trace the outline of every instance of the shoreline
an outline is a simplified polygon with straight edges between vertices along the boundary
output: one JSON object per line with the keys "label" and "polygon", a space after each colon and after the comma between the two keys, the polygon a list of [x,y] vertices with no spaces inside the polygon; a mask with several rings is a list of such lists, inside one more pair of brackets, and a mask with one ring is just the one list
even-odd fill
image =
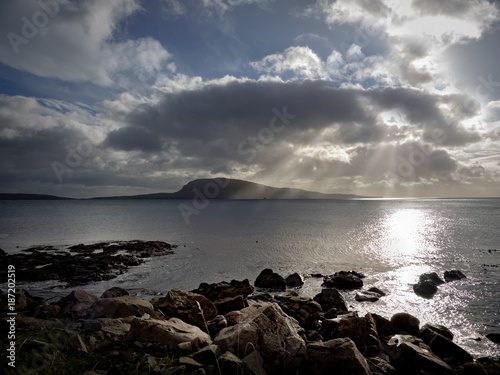
{"label": "shoreline", "polygon": [[[467,374],[486,369],[486,374],[497,374],[498,358],[474,358],[453,341],[453,334],[445,327],[433,324],[425,324],[410,314],[389,312],[384,316],[368,312],[363,315],[349,309],[342,295],[347,290],[363,291],[359,282],[363,275],[353,271],[336,273],[323,278],[324,286],[321,293],[312,298],[299,296],[294,290],[303,284],[303,276],[296,274],[284,278],[270,270],[263,270],[252,285],[249,280],[202,284],[192,292],[173,289],[161,297],[148,301],[129,295],[129,291],[117,287],[109,289],[99,298],[77,288],[58,301],[50,303],[19,290],[16,297],[17,325],[18,333],[23,341],[15,341],[18,364],[29,367],[36,355],[44,351],[48,354],[37,362],[50,364],[57,358],[63,368],[74,365],[76,352],[83,369],[87,371],[103,362],[100,370],[106,371],[127,365],[141,369],[142,373],[193,373],[218,374],[220,365],[222,373],[256,374],[281,372],[314,374],[341,368],[341,373],[386,374],[406,374],[415,367],[429,374]],[[235,340],[243,342],[243,337],[250,337],[246,345],[253,348],[247,353],[241,352]],[[121,356],[131,359],[122,365],[116,360]],[[276,350],[276,340],[281,342],[278,348],[294,348],[294,350]],[[328,353],[329,362],[319,353]],[[371,290],[382,298],[382,291]],[[5,324],[7,315],[0,320]],[[269,336],[267,332],[279,332]]]}

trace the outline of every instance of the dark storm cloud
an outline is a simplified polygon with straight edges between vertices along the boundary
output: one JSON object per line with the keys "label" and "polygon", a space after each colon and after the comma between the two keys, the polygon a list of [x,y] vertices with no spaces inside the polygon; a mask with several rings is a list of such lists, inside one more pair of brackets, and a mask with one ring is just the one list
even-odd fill
{"label": "dark storm cloud", "polygon": [[116,149],[120,149],[125,151],[140,150],[146,152],[161,151],[161,144],[158,138],[153,134],[144,128],[126,127],[112,131],[108,134],[107,141],[105,145]]}

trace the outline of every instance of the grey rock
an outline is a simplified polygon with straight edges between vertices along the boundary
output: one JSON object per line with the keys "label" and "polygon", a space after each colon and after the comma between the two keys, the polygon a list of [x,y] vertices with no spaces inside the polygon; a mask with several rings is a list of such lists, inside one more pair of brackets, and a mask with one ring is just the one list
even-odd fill
{"label": "grey rock", "polygon": [[270,269],[264,269],[258,276],[255,281],[255,286],[260,288],[278,290],[286,290],[286,283],[284,278]]}
{"label": "grey rock", "polygon": [[285,278],[285,282],[288,287],[299,287],[303,285],[304,283],[304,279],[301,275],[297,273],[293,273]]}

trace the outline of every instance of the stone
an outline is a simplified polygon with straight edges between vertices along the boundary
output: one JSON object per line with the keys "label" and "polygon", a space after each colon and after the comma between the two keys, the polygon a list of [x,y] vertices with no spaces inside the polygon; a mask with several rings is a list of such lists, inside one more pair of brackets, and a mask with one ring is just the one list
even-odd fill
{"label": "stone", "polygon": [[184,291],[177,289],[171,289],[165,297],[152,301],[153,306],[164,313],[168,317],[176,317],[189,324],[192,324],[198,327],[205,327],[205,321],[209,321],[215,318],[218,314],[216,307],[211,301],[204,296],[196,293]]}
{"label": "stone", "polygon": [[378,357],[371,357],[368,359],[368,363],[371,371],[372,371],[373,375],[398,375],[397,371],[396,370],[390,363],[383,359]]}
{"label": "stone", "polygon": [[298,320],[299,324],[306,329],[317,329],[319,325],[321,306],[320,304],[312,299],[305,297],[293,296],[289,297],[285,296],[286,297],[277,297],[280,306],[286,314]]}
{"label": "stone", "polygon": [[347,307],[344,299],[342,295],[335,289],[322,289],[321,293],[317,294],[313,299],[320,304],[324,312],[334,309],[340,314],[347,312]]}
{"label": "stone", "polygon": [[448,271],[445,271],[444,274],[445,281],[448,282],[459,280],[466,278],[466,275],[464,274],[459,270],[452,270]]}
{"label": "stone", "polygon": [[237,310],[240,310],[245,307],[245,303],[242,295],[240,295],[233,297],[229,297],[222,299],[217,299],[214,303],[215,306],[219,314],[223,315],[229,312]]}
{"label": "stone", "polygon": [[186,373],[187,366],[183,365],[179,366],[175,366],[164,368],[161,371],[161,375],[185,375]]}
{"label": "stone", "polygon": [[438,324],[427,323],[422,326],[422,327],[419,334],[419,337],[423,338],[425,342],[426,340],[422,336],[422,334],[426,332],[426,329],[428,329],[438,333],[442,335],[450,340],[453,340],[454,336],[452,332],[446,327]]}
{"label": "stone", "polygon": [[40,297],[36,297],[32,295],[27,291],[23,289],[18,289],[15,293],[15,298],[16,302],[15,307],[16,312],[21,313],[33,314],[38,306],[43,305],[47,305],[47,301]]}
{"label": "stone", "polygon": [[349,290],[362,288],[363,282],[359,276],[359,274],[353,271],[339,271],[334,274],[329,276],[325,276],[323,280],[323,286]]}
{"label": "stone", "polygon": [[319,332],[315,330],[312,330],[307,333],[308,342],[323,341],[323,337]]}
{"label": "stone", "polygon": [[330,340],[326,342],[316,342],[308,344],[307,349],[307,360],[304,367],[304,373],[311,375],[336,374],[339,375],[371,375],[372,373],[365,357],[361,354],[352,340],[348,338],[339,338]]}
{"label": "stone", "polygon": [[180,357],[178,360],[179,365],[184,365],[194,367],[202,367],[203,365],[192,358],[188,357]]}
{"label": "stone", "polygon": [[264,269],[258,276],[255,282],[255,286],[260,288],[278,290],[286,290],[286,283],[284,278],[270,269]]}
{"label": "stone", "polygon": [[388,341],[396,332],[396,330],[393,323],[388,319],[382,316],[375,314],[371,314],[374,319],[376,323],[377,330],[379,337],[382,341]]}
{"label": "stone", "polygon": [[354,317],[340,320],[340,321],[333,333],[336,338],[348,337],[353,341],[360,352],[366,357],[370,357],[385,354],[378,336],[375,320],[369,312],[363,317]]}
{"label": "stone", "polygon": [[241,317],[238,324],[224,329],[215,337],[214,344],[219,345],[223,352],[230,351],[243,358],[254,350],[258,350],[264,360],[264,368],[269,373],[293,372],[299,367],[306,353],[305,335],[304,331],[295,319],[286,315],[277,303],[262,302],[259,304],[255,303],[240,311]]}
{"label": "stone", "polygon": [[110,334],[114,336],[121,337],[125,336],[130,330],[130,324],[124,322],[120,319],[100,318],[93,320],[83,320],[83,329],[88,332],[94,332],[101,331]]}
{"label": "stone", "polygon": [[239,374],[244,374],[244,368],[245,366],[242,360],[229,351],[220,356],[218,360],[219,365],[222,375]]}
{"label": "stone", "polygon": [[[43,319],[39,319],[19,314],[16,317],[16,327],[20,330],[28,331],[45,330],[64,329],[64,324],[58,319],[48,319],[50,320]],[[9,317],[5,317],[1,319],[4,323]]]}
{"label": "stone", "polygon": [[96,300],[89,310],[87,316],[92,319],[101,318],[124,318],[130,316],[142,317],[145,314],[154,314],[154,307],[150,302],[131,296],[120,296],[122,297],[107,298],[103,298]]}
{"label": "stone", "polygon": [[61,310],[60,306],[56,305],[38,305],[35,309],[34,317],[41,319],[49,319],[58,317],[60,314]]}
{"label": "stone", "polygon": [[394,327],[397,332],[406,332],[416,336],[419,332],[419,328],[420,322],[417,318],[407,313],[398,313],[391,316],[391,321]]}
{"label": "stone", "polygon": [[101,298],[111,298],[124,296],[128,296],[130,294],[129,293],[126,289],[118,287],[113,287],[102,293]]}
{"label": "stone", "polygon": [[367,301],[370,302],[375,302],[379,300],[381,296],[379,293],[372,292],[368,291],[361,291],[356,293],[355,298],[356,301],[361,302]]}
{"label": "stone", "polygon": [[413,289],[416,295],[417,295],[424,298],[432,298],[437,291],[438,289],[436,285],[431,281],[429,280],[425,280],[413,285]]}
{"label": "stone", "polygon": [[190,357],[197,361],[197,362],[201,363],[205,365],[216,365],[217,358],[221,356],[222,352],[218,346],[212,344],[205,347],[190,355]]}
{"label": "stone", "polygon": [[304,283],[304,279],[301,275],[297,273],[293,273],[285,278],[285,282],[287,287],[299,287],[303,285]]}
{"label": "stone", "polygon": [[372,287],[368,289],[369,292],[373,292],[379,294],[381,296],[386,296],[386,293],[379,289],[380,288],[374,287]]}
{"label": "stone", "polygon": [[500,361],[498,358],[495,361],[491,358],[487,357],[483,357],[476,360],[479,362],[482,367],[486,371],[488,375],[500,375]]}
{"label": "stone", "polygon": [[156,343],[164,345],[171,349],[177,348],[178,344],[189,341],[192,345],[193,349],[200,348],[212,344],[210,337],[198,327],[188,324],[177,318],[172,318],[166,321],[153,319],[146,320],[138,318],[134,318],[131,322],[131,327],[127,337],[128,340],[150,343]]}
{"label": "stone", "polygon": [[233,280],[229,283],[224,281],[219,283],[215,283],[211,284],[203,283],[196,289],[191,292],[193,292],[204,296],[213,302],[218,300],[222,300],[228,298],[233,298],[238,296],[242,296],[244,298],[251,294],[254,290],[248,279],[241,281]]}
{"label": "stone", "polygon": [[431,272],[433,273],[427,273],[420,275],[419,280],[421,282],[425,281],[429,281],[435,285],[438,286],[445,283],[437,274],[436,272]]}
{"label": "stone", "polygon": [[453,342],[448,338],[428,328],[422,331],[423,341],[431,348],[432,352],[442,359],[447,362],[456,362],[462,364],[474,361],[473,357],[465,350]]}
{"label": "stone", "polygon": [[458,373],[461,375],[488,375],[488,374],[479,363],[471,362],[462,365]]}
{"label": "stone", "polygon": [[57,304],[61,309],[63,314],[68,315],[72,317],[78,317],[82,318],[86,316],[89,309],[98,299],[97,297],[86,292],[82,290],[77,289],[72,291],[69,295],[60,299]]}
{"label": "stone", "polygon": [[493,342],[497,344],[500,344],[500,333],[488,333],[490,334],[486,334],[486,337]]}
{"label": "stone", "polygon": [[211,337],[214,338],[220,331],[228,326],[227,318],[223,315],[218,315],[212,320],[207,322],[208,330]]}
{"label": "stone", "polygon": [[394,364],[395,368],[402,373],[415,373],[419,370],[430,375],[456,375],[452,368],[441,359],[435,355],[429,347],[421,340],[413,336],[396,335],[398,336],[392,342],[388,342],[392,350],[388,353],[391,358],[391,363]]}
{"label": "stone", "polygon": [[250,371],[247,371],[250,373],[254,375],[267,375],[266,371],[264,369],[264,360],[258,351],[253,351],[253,352],[243,358],[243,362]]}

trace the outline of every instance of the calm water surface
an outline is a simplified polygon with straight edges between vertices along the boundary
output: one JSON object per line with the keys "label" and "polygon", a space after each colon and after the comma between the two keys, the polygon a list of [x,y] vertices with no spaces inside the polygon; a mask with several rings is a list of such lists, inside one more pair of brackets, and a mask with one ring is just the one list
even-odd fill
{"label": "calm water surface", "polygon": [[[187,223],[180,214],[179,203],[193,205],[190,201],[151,200],[143,201],[0,201],[0,247],[8,252],[15,252],[33,245],[51,245],[63,248],[74,244],[116,240],[161,240],[180,245],[174,255],[151,259],[114,280],[87,285],[82,288],[97,295],[113,285],[119,285],[144,298],[166,293],[171,288],[192,289],[204,282],[249,278],[252,282],[263,268],[271,268],[285,276],[290,272],[331,274],[336,271],[353,269],[366,273],[365,287],[376,286],[389,293],[375,303],[357,303],[352,292],[344,293],[348,303],[362,313],[369,311],[390,317],[393,312],[406,311],[415,315],[423,322],[432,322],[446,325],[457,335],[456,341],[475,355],[500,355],[499,347],[483,337],[485,333],[500,331],[500,199],[444,200],[420,199],[412,200],[279,201],[210,201],[209,205]],[[413,294],[412,286],[421,273],[435,271],[440,274],[449,269],[461,269],[468,279],[443,285],[431,301]],[[64,295],[69,292],[54,282],[20,285],[35,294],[48,297]],[[321,279],[308,278],[299,293],[312,297],[321,290]],[[472,340],[482,336],[482,341]]]}

